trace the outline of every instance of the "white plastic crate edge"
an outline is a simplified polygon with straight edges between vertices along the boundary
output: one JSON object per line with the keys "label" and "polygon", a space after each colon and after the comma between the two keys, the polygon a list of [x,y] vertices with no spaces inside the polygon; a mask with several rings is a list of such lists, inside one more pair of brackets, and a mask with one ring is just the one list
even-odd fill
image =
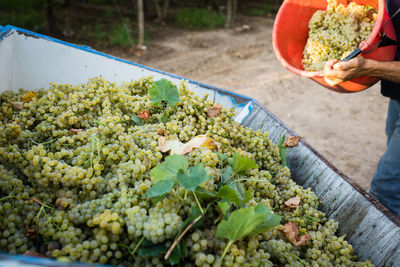
{"label": "white plastic crate edge", "polygon": [[[187,80],[189,89],[201,96],[205,93],[209,94],[210,99],[228,108],[233,107],[237,112],[235,120],[240,123],[250,114],[252,106],[252,99],[247,97],[185,79],[181,77],[137,64],[95,51],[89,47],[71,44],[11,26],[7,26],[0,29],[0,34],[5,33],[3,37],[0,36],[0,93],[9,90],[15,91],[21,88],[29,90],[40,88],[48,88],[50,83],[70,84],[75,85],[86,82],[89,78],[101,76],[110,81],[119,83],[139,79],[145,76],[153,76],[155,80],[166,78],[178,86],[182,80]],[[240,98],[241,103],[237,103],[234,97]]]}

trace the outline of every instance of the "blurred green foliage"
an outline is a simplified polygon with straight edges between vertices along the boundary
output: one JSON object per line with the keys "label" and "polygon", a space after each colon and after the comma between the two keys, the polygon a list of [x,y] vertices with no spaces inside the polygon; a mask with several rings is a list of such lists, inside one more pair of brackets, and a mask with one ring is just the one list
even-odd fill
{"label": "blurred green foliage", "polygon": [[39,31],[43,28],[45,23],[44,10],[45,0],[0,0],[0,25],[8,25],[8,24],[20,27],[25,28],[31,29],[35,31]]}
{"label": "blurred green foliage", "polygon": [[120,24],[119,24],[113,29],[109,32],[109,44],[113,46],[127,46],[135,44],[132,38],[132,29],[131,24],[129,18],[124,18],[124,22]]}
{"label": "blurred green foliage", "polygon": [[223,14],[216,12],[212,10],[201,8],[184,8],[177,11],[174,16],[175,21],[178,26],[186,28],[203,29],[211,29],[219,27],[225,24],[225,17]]}
{"label": "blurred green foliage", "polygon": [[240,12],[247,15],[256,16],[264,16],[268,13],[275,13],[278,11],[279,7],[279,6],[271,4],[265,3],[267,4],[258,5],[260,6],[254,7],[245,8]]}

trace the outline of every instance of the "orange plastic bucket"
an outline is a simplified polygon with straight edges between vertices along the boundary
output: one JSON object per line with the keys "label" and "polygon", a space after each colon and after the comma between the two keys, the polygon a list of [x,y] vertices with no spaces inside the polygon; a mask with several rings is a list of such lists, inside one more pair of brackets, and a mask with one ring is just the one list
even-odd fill
{"label": "orange plastic bucket", "polygon": [[[310,78],[320,84],[331,90],[344,93],[357,92],[364,90],[376,83],[379,79],[375,77],[366,76],[358,77],[335,86],[331,86],[327,84],[322,76],[322,71],[305,71],[302,63],[303,55],[303,51],[308,38],[308,23],[315,11],[327,8],[327,0],[285,0],[281,6],[274,21],[273,34],[273,45],[275,53],[282,65],[292,72],[298,75]],[[363,51],[369,51],[380,40],[382,29],[386,22],[389,21],[385,27],[384,30],[389,38],[396,40],[395,32],[386,9],[384,0],[356,0],[352,1],[340,0],[336,2],[346,5],[350,2],[354,2],[358,4],[369,5],[378,10],[377,20],[371,33],[368,39],[360,49]],[[394,59],[396,51],[396,46],[377,47],[368,54],[361,54],[366,58],[382,61],[389,61]]]}

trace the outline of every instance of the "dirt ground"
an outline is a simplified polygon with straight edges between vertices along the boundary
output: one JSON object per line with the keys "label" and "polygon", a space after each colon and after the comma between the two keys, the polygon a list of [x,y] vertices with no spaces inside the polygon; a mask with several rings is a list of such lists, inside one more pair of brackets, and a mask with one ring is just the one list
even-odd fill
{"label": "dirt ground", "polygon": [[385,136],[384,129],[388,99],[380,95],[378,84],[362,92],[353,94],[341,94],[327,90],[309,79],[296,76],[281,66],[274,53],[272,45],[272,36],[273,18],[240,16],[234,29],[221,29],[206,31],[189,31],[165,26],[162,36],[151,40],[146,52],[134,51],[126,52],[114,49],[105,52],[148,66],[251,97],[256,99],[302,137],[340,170],[363,187],[368,188],[378,162],[385,149]]}

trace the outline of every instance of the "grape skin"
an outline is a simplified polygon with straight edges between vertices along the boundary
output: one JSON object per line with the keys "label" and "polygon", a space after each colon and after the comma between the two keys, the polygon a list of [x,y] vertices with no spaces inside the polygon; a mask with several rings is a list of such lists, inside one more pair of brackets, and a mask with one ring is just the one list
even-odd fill
{"label": "grape skin", "polygon": [[[248,205],[264,204],[283,217],[283,222],[296,222],[301,234],[310,233],[311,241],[307,246],[295,247],[287,240],[278,227],[270,231],[240,240],[232,245],[225,258],[221,261],[221,255],[228,241],[216,237],[216,226],[214,222],[219,214],[215,206],[210,207],[200,227],[190,232],[181,239],[188,246],[188,257],[184,260],[185,266],[270,266],[276,265],[305,266],[372,266],[369,262],[357,263],[351,246],[343,238],[335,236],[338,225],[332,220],[327,221],[325,214],[318,210],[318,197],[309,189],[304,189],[293,182],[290,177],[290,170],[282,165],[277,146],[268,138],[268,133],[246,128],[234,121],[234,110],[223,109],[217,118],[208,118],[206,112],[213,104],[208,98],[195,96],[183,82],[179,88],[181,100],[174,108],[166,108],[171,120],[165,123],[159,123],[156,117],[162,112],[162,108],[153,105],[147,93],[153,82],[152,78],[145,78],[120,85],[108,82],[102,78],[96,78],[77,86],[55,84],[47,91],[37,91],[38,98],[24,104],[23,110],[14,111],[11,102],[19,101],[26,91],[17,93],[7,92],[2,95],[0,121],[0,217],[5,219],[0,221],[0,250],[13,254],[21,254],[30,249],[46,256],[56,258],[66,256],[72,261],[104,263],[116,265],[128,265],[134,262],[131,253],[143,238],[157,244],[165,242],[170,246],[196,202],[191,194],[185,195],[185,189],[178,187],[155,205],[143,196],[154,185],[148,172],[162,161],[163,155],[157,145],[159,135],[156,130],[162,128],[168,136],[177,136],[183,143],[200,134],[206,134],[222,145],[213,150],[203,147],[196,149],[186,156],[191,166],[202,163],[209,175],[215,177],[202,185],[207,190],[216,191],[219,180],[219,162],[217,152],[225,153],[230,156],[237,152],[256,161],[259,167],[240,177],[245,188],[251,190],[253,198]],[[161,255],[153,257],[136,256],[135,266],[168,266]],[[132,122],[130,116],[146,109],[150,111],[151,117],[141,127]],[[292,210],[285,209],[284,202],[295,196],[300,196],[302,205]],[[41,207],[33,198],[49,205],[39,214]],[[75,135],[70,129],[84,129]],[[34,236],[28,232],[35,228]]]}

